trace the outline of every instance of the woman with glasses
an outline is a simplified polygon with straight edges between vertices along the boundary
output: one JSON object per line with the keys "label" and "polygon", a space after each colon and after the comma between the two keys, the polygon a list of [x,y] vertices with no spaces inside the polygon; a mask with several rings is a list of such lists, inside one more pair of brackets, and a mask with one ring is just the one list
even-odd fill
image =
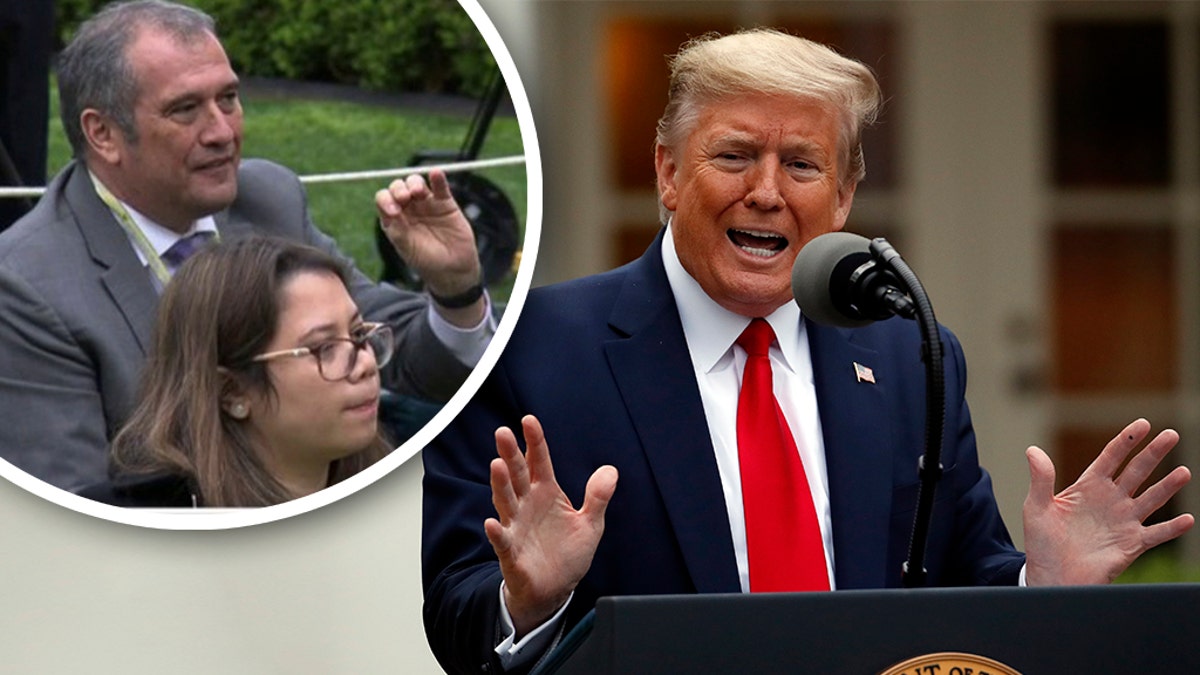
{"label": "woman with glasses", "polygon": [[381,436],[377,422],[380,388],[379,369],[393,356],[392,332],[388,326],[364,321],[347,290],[347,275],[340,262],[317,250],[276,239],[250,238],[215,245],[187,260],[167,286],[160,305],[152,351],[143,376],[141,398],[131,418],[113,441],[109,482],[83,491],[83,496],[123,506],[186,506],[231,507],[267,506],[307,495],[351,476],[381,458],[393,447]]}

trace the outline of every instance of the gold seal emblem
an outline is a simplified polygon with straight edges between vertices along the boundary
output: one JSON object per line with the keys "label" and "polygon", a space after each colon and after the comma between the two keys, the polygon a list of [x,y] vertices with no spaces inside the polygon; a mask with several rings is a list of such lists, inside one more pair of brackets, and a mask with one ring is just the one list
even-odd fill
{"label": "gold seal emblem", "polygon": [[981,656],[957,652],[941,652],[913,658],[890,667],[880,673],[880,675],[1021,675],[1018,671],[997,661]]}

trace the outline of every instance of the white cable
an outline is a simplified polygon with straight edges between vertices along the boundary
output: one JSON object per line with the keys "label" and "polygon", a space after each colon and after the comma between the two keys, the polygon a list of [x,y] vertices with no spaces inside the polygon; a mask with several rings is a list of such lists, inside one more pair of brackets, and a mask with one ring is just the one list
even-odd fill
{"label": "white cable", "polygon": [[7,198],[13,198],[40,197],[45,190],[45,187],[0,187],[0,199]]}
{"label": "white cable", "polygon": [[[426,174],[438,168],[446,173],[463,172],[525,163],[524,155],[506,157],[460,162],[392,169],[310,175],[300,177],[300,181],[305,184],[340,182],[360,180],[375,180],[402,177],[414,174]],[[0,187],[0,199],[11,198],[40,197],[45,191],[45,187]]]}
{"label": "white cable", "polygon": [[305,176],[300,178],[302,183],[309,184],[358,180],[374,180],[399,177],[415,174],[426,174],[435,169],[440,169],[446,173],[463,172],[509,165],[521,164],[525,162],[524,156],[512,156],[508,157],[445,164],[381,170],[324,174]]}

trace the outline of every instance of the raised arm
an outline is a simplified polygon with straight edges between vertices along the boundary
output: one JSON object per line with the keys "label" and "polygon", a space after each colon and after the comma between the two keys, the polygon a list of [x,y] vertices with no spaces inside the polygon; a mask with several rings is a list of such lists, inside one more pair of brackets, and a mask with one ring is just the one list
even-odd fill
{"label": "raised arm", "polygon": [[530,414],[521,420],[527,451],[522,455],[512,430],[499,428],[495,435],[498,458],[492,461],[490,469],[493,502],[499,517],[485,520],[485,531],[499,561],[505,588],[504,600],[512,618],[518,639],[549,618],[563,605],[589,568],[604,529],[604,512],[616,488],[617,472],[611,465],[598,468],[588,481],[582,507],[577,511],[556,482],[547,442],[537,419]]}

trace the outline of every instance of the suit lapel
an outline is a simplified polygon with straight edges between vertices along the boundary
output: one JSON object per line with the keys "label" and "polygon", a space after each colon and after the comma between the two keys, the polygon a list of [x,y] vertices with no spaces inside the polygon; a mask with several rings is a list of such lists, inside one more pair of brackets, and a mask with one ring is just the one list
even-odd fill
{"label": "suit lapel", "polygon": [[[884,403],[888,390],[897,385],[887,381],[876,351],[852,344],[852,331],[820,326],[806,319],[813,365],[815,386],[823,432],[830,493],[837,588],[881,588],[884,584],[892,488],[891,471],[891,433]],[[876,384],[857,380],[854,363],[875,368]]]}
{"label": "suit lapel", "polygon": [[[73,161],[62,173],[63,193],[72,217],[98,270],[101,282],[119,310],[144,354],[148,352],[160,294],[149,272],[139,259],[124,230],[96,193],[84,165]],[[253,225],[242,218],[231,217],[229,209],[213,214],[219,233],[227,237],[237,237],[253,232]]]}
{"label": "suit lapel", "polygon": [[723,491],[693,369],[675,304],[661,261],[661,233],[642,258],[631,265],[610,320],[611,327],[623,336],[605,343],[606,356],[656,482],[693,581],[698,592],[737,592],[739,584]]}
{"label": "suit lapel", "polygon": [[[739,585],[723,493],[700,398],[678,313],[661,262],[661,235],[641,259],[631,264],[609,324],[622,336],[604,344],[607,358],[661,494],[693,581],[699,592],[737,592]],[[853,331],[819,326],[806,320],[823,432],[830,493],[837,588],[881,588],[885,584],[892,488],[892,433],[884,401],[896,383],[887,381],[887,373],[876,351],[853,343]],[[876,384],[856,379],[854,363],[876,368]]]}
{"label": "suit lapel", "polygon": [[109,209],[99,198],[83,164],[72,163],[65,178],[64,193],[75,223],[96,266],[102,283],[125,320],[144,354],[148,350],[158,302],[158,293],[148,271],[137,256],[126,234]]}

